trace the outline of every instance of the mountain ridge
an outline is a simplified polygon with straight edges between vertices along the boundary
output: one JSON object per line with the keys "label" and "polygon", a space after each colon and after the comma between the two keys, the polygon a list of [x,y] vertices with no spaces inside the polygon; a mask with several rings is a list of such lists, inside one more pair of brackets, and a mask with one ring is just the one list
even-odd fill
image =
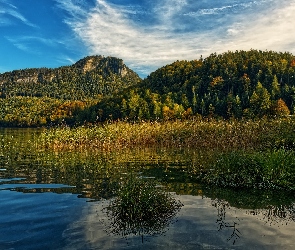
{"label": "mountain ridge", "polygon": [[[70,99],[94,98],[99,96],[111,95],[115,92],[138,83],[141,79],[135,72],[127,67],[122,60],[114,57],[94,56],[88,56],[79,60],[75,63],[69,66],[63,66],[56,68],[32,68],[15,70],[0,74],[0,97],[13,96],[37,96],[37,97],[52,95],[57,98]],[[65,88],[68,90],[76,90],[70,95],[60,89]]]}

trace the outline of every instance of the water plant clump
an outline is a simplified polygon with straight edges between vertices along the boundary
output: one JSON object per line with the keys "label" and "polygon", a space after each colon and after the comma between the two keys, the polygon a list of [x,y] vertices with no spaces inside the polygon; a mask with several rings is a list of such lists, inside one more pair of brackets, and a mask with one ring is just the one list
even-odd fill
{"label": "water plant clump", "polygon": [[161,188],[156,186],[156,182],[152,180],[146,180],[139,178],[131,177],[126,181],[118,191],[117,196],[110,204],[107,208],[107,214],[111,222],[111,233],[125,237],[129,235],[139,235],[143,239],[144,235],[157,235],[165,232],[165,228],[172,222],[176,215],[183,205],[180,201],[176,200],[171,193],[166,192]]}
{"label": "water plant clump", "polygon": [[202,181],[211,185],[215,185],[223,187],[242,188],[276,189],[288,189],[295,190],[295,152],[290,150],[278,149],[279,150],[265,151],[259,151],[249,152],[237,151],[221,154],[219,158],[212,167],[202,178]]}

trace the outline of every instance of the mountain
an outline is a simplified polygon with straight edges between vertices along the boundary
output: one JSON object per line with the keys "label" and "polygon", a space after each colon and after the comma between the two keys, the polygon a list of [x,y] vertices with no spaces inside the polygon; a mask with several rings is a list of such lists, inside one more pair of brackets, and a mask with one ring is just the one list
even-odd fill
{"label": "mountain", "polygon": [[127,87],[135,85],[141,80],[139,76],[125,65],[122,60],[114,57],[93,56],[89,56],[82,59],[70,66],[66,66],[52,69],[46,68],[37,68],[17,70],[0,74],[0,98],[8,98],[14,96],[47,97],[51,97],[59,99],[76,100],[82,100],[88,98],[100,98],[104,96],[109,96]]}

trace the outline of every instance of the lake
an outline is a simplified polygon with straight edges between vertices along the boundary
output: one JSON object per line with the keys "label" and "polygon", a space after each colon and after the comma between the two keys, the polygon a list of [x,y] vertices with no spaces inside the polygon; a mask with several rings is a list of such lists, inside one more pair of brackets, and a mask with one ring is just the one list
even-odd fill
{"label": "lake", "polygon": [[[192,150],[159,148],[131,150],[107,153],[83,150],[59,152],[38,147],[37,139],[42,129],[0,129],[0,250],[5,249],[295,249],[294,237],[295,227],[295,194],[286,192],[253,190],[230,190],[206,187],[197,182],[190,170],[192,166],[208,159],[208,152],[196,152]],[[112,219],[107,216],[106,209],[114,199],[116,190],[130,175],[147,180],[154,180],[183,205],[171,222],[156,235],[147,234],[142,237],[135,232],[124,236],[112,233]]]}

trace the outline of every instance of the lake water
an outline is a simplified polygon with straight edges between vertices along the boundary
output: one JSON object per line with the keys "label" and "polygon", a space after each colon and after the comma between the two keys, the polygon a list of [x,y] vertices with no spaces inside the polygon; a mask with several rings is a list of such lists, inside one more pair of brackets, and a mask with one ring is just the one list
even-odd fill
{"label": "lake water", "polygon": [[[200,164],[208,158],[204,153],[181,150],[149,149],[108,153],[92,152],[85,150],[78,152],[56,152],[37,148],[36,140],[40,131],[35,129],[0,129],[0,249],[177,249],[295,249],[294,235],[295,231],[295,193],[248,190],[235,191],[205,187],[197,183],[190,173],[190,168],[196,164]],[[183,206],[171,223],[161,234],[155,236],[144,235],[143,239],[137,235],[120,236],[110,233],[110,219],[104,211],[114,197],[115,190],[131,172],[141,178],[154,179],[168,191],[173,192],[175,199],[180,200]]]}

